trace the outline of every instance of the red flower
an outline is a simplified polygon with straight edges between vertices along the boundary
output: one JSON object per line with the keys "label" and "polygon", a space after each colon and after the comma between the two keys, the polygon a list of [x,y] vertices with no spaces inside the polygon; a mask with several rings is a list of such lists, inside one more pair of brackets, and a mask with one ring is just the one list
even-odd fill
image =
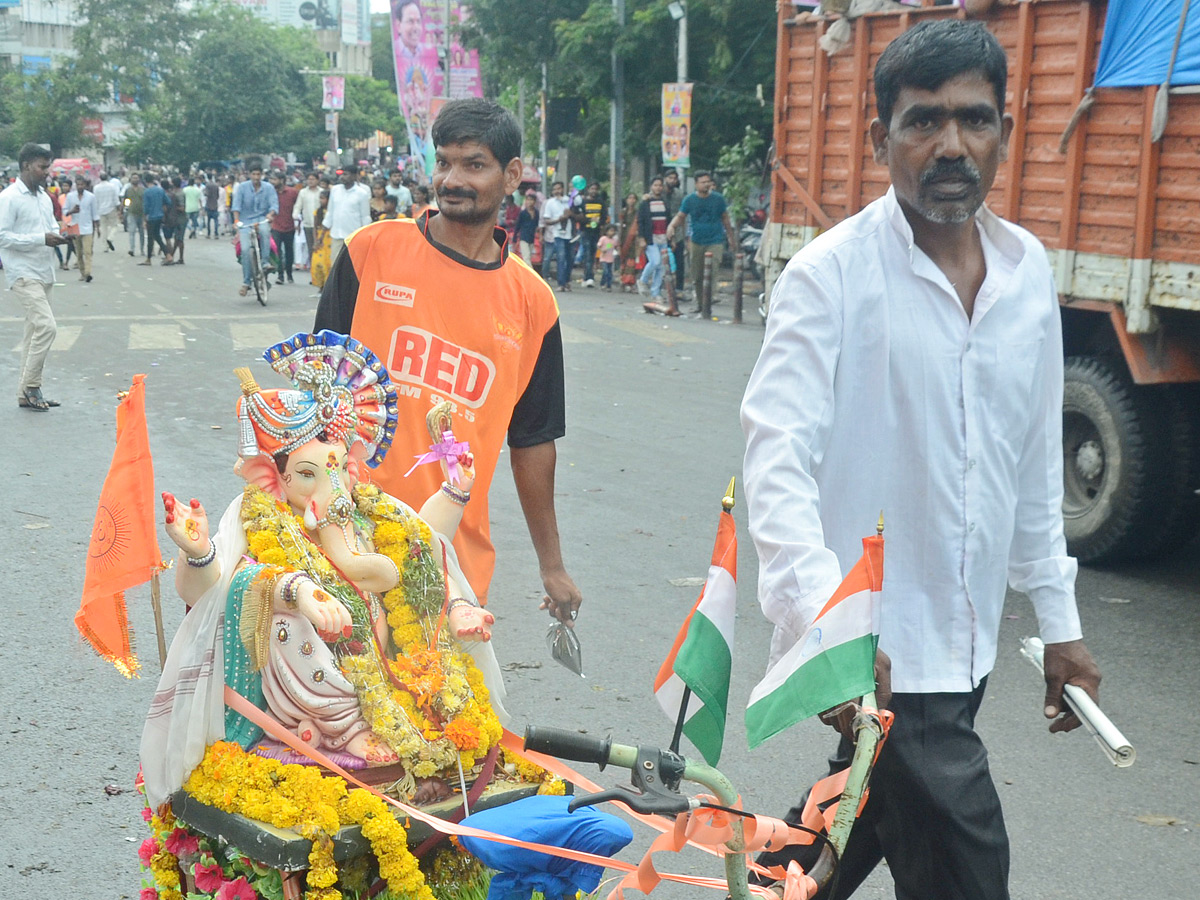
{"label": "red flower", "polygon": [[158,892],[156,888],[152,887],[143,887],[140,892],[139,896],[139,900],[158,900]]}
{"label": "red flower", "polygon": [[151,860],[161,849],[159,842],[156,838],[151,837],[144,840],[137,852],[143,866],[149,868]]}
{"label": "red flower", "polygon": [[199,891],[206,893],[213,893],[223,886],[225,882],[223,871],[219,865],[205,865],[197,863],[194,868],[193,873],[196,886]]}
{"label": "red flower", "polygon": [[346,643],[345,646],[349,653],[353,655],[357,655],[362,653],[364,649],[364,645],[363,641],[353,640]]}
{"label": "red flower", "polygon": [[152,810],[147,806],[142,809],[141,812],[143,820],[148,823],[152,820],[154,814]]}
{"label": "red flower", "polygon": [[245,877],[240,877],[233,881],[226,881],[217,892],[216,900],[258,900],[258,896]]}
{"label": "red flower", "polygon": [[199,836],[191,835],[183,828],[176,828],[166,840],[165,845],[167,850],[177,857],[199,853]]}

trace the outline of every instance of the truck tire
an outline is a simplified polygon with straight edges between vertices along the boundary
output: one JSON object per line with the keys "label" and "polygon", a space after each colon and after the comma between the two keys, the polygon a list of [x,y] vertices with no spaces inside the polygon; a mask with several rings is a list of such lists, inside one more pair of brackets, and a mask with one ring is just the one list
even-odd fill
{"label": "truck tire", "polygon": [[1063,408],[1064,493],[1063,504],[1064,528],[1069,552],[1082,563],[1110,563],[1143,557],[1153,551],[1154,520],[1160,506],[1158,493],[1170,457],[1161,403],[1149,391],[1134,386],[1121,365],[1098,357],[1070,357],[1065,362]]}

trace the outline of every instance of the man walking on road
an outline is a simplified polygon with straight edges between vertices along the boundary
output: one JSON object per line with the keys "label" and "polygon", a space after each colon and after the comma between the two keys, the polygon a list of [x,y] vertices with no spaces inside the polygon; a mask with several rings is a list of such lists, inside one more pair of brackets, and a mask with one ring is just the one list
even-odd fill
{"label": "man walking on road", "polygon": [[686,223],[688,240],[687,254],[692,273],[696,311],[700,313],[705,253],[712,252],[714,256],[714,278],[723,254],[722,236],[726,239],[731,252],[737,253],[737,241],[727,210],[727,205],[724,196],[713,189],[713,178],[709,172],[700,172],[695,175],[696,190],[684,198],[679,210],[669,224],[666,232],[668,243],[674,243],[674,237]]}
{"label": "man walking on road", "polygon": [[[887,859],[897,898],[929,900],[1007,900],[1010,852],[1001,807],[975,721],[995,658],[1006,585],[1030,595],[1045,645],[1045,714],[1052,732],[1069,731],[1081,723],[1063,707],[1062,686],[1076,683],[1096,698],[1101,675],[1083,643],[1075,596],[1076,562],[1066,555],[1062,516],[1062,431],[1063,351],[1057,294],[1044,248],[1033,236],[982,206],[1007,151],[1013,118],[1004,113],[1006,58],[994,36],[979,22],[925,21],[895,39],[880,56],[873,75],[879,115],[869,126],[876,161],[888,167],[892,186],[885,196],[816,238],[792,258],[775,287],[764,344],[742,403],[749,526],[760,558],[759,601],[774,626],[773,663],[803,634],[861,552],[860,541],[885,508],[890,532],[879,622],[878,704],[895,712],[895,723],[878,758],[867,801],[842,856],[838,897],[849,896],[883,857]],[[831,769],[848,765],[851,705],[820,716],[844,735]],[[766,854],[766,862],[785,865],[808,847]],[[786,818],[798,822],[800,804]]]}
{"label": "man walking on road", "polygon": [[654,302],[660,301],[664,277],[672,277],[669,263],[667,229],[669,222],[668,209],[664,197],[663,177],[657,176],[651,180],[649,197],[641,202],[638,209],[638,236],[644,243],[646,265],[637,283],[639,292],[644,294],[648,286]]}
{"label": "man walking on road", "polygon": [[314,215],[320,206],[321,188],[318,176],[315,172],[310,172],[306,177],[306,186],[299,191],[294,210],[295,217],[299,219],[304,232],[305,244],[308,257],[305,261],[311,271],[311,259],[315,249],[315,224]]}
{"label": "man walking on road", "polygon": [[410,217],[412,209],[412,194],[408,187],[403,184],[402,172],[396,168],[389,173],[389,182],[385,189],[387,194],[396,198],[398,214],[403,217]]}
{"label": "man walking on road", "polygon": [[352,166],[347,166],[342,174],[340,183],[336,184],[331,188],[324,223],[329,230],[331,239],[331,259],[336,261],[339,256],[348,236],[358,229],[370,223],[370,190],[359,183],[357,169]]}
{"label": "man walking on road", "polygon": [[94,242],[94,235],[99,226],[99,219],[94,195],[89,189],[90,185],[87,177],[81,174],[76,176],[74,189],[67,197],[67,210],[78,230],[73,239],[80,272],[80,280],[89,283],[93,280],[92,269]]}
{"label": "man walking on road", "polygon": [[130,177],[129,182],[126,186],[122,200],[122,207],[125,228],[129,236],[129,255],[134,257],[135,253],[139,256],[145,255],[146,245],[144,208],[143,203],[143,196],[145,189],[138,173],[133,173]]}
{"label": "man walking on road", "polygon": [[294,210],[299,192],[296,188],[287,184],[282,173],[274,173],[271,179],[277,195],[278,210],[272,219],[271,232],[277,247],[280,264],[280,269],[276,274],[276,284],[283,285],[285,277],[288,284],[293,283],[295,224],[293,220]]}
{"label": "man walking on road", "polygon": [[44,411],[60,405],[58,401],[46,399],[41,391],[44,362],[56,335],[56,324],[49,300],[55,280],[53,248],[70,241],[59,233],[50,198],[45,187],[51,161],[50,153],[38,144],[26,143],[18,153],[19,178],[0,192],[0,246],[8,287],[24,306],[25,323],[17,388],[18,406],[34,411]]}
{"label": "man walking on road", "polygon": [[542,209],[541,224],[544,229],[543,255],[548,254],[548,247],[552,247],[556,266],[557,283],[560,291],[571,291],[570,279],[572,264],[570,249],[573,230],[570,201],[565,197],[565,186],[563,182],[554,182],[551,188],[551,197],[546,200]]}
{"label": "man walking on road", "polygon": [[100,240],[106,245],[104,252],[116,251],[112,239],[117,230],[120,214],[120,199],[121,187],[117,179],[111,178],[107,172],[101,172],[98,182],[93,191],[96,203],[96,211],[100,222],[99,234]]}
{"label": "man walking on road", "polygon": [[204,206],[206,218],[206,238],[211,239],[215,237],[220,237],[220,203],[223,192],[215,177],[205,179],[203,186]]}
{"label": "man walking on road", "polygon": [[155,244],[161,249],[163,256],[163,264],[169,264],[170,253],[163,239],[162,228],[168,205],[166,193],[153,174],[147,174],[145,179],[147,186],[142,196],[142,200],[146,227],[146,259],[138,264],[146,267],[151,265]]}
{"label": "man walking on road", "polygon": [[506,232],[495,224],[504,197],[517,188],[522,172],[520,129],[513,115],[497,104],[480,98],[446,102],[431,131],[436,154],[433,183],[440,206],[411,221],[379,221],[355,232],[334,264],[320,301],[314,327],[348,333],[381,352],[394,379],[404,387],[398,399],[397,440],[408,440],[407,449],[390,455],[373,475],[384,489],[413,505],[439,489],[442,477],[436,466],[421,466],[405,478],[411,454],[422,452],[426,415],[443,397],[458,406],[452,423],[456,440],[469,442],[477,477],[469,500],[451,487],[442,489],[467,507],[455,541],[462,567],[477,595],[486,602],[495,556],[489,533],[488,491],[506,437],[516,488],[538,558],[545,593],[541,606],[561,622],[572,623],[583,598],[563,565],[554,506],[555,440],[565,434],[565,397],[561,334],[553,291],[523,262],[510,255]]}

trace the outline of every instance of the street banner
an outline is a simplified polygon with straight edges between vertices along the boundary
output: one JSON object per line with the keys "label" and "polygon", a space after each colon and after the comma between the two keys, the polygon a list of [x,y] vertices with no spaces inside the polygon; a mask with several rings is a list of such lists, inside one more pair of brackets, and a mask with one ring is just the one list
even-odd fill
{"label": "street banner", "polygon": [[664,83],[662,89],[662,161],[665,166],[679,168],[690,168],[690,140],[692,89],[692,83]]}
{"label": "street banner", "polygon": [[323,99],[322,108],[326,110],[340,111],[344,109],[345,76],[322,76],[322,83]]}
{"label": "street banner", "polygon": [[117,409],[117,445],[100,496],[86,557],[84,589],[74,624],[96,651],[127,677],[135,675],[141,666],[132,650],[124,591],[151,579],[162,563],[154,517],[154,479],[145,412],[144,375],[134,375],[132,387]]}
{"label": "street banner", "polygon": [[877,535],[863,539],[863,555],[796,643],[773,665],[751,694],[745,718],[749,747],[755,748],[768,738],[805,719],[875,690],[874,664],[878,640],[878,600],[882,586],[884,539]]}
{"label": "street banner", "polygon": [[660,668],[654,683],[655,696],[666,715],[674,722],[682,721],[682,732],[696,747],[709,765],[716,766],[719,762],[723,741],[731,670],[736,608],[737,539],[735,521],[728,510],[723,508],[706,581],[699,597],[679,632],[668,656]]}
{"label": "street banner", "polygon": [[[394,62],[400,110],[406,124],[410,155],[424,162],[426,174],[432,174],[433,160],[430,132],[435,114],[434,98],[482,97],[477,51],[464,49],[452,33],[448,44],[445,25],[447,4],[440,0],[392,0],[391,11]],[[457,0],[449,4],[451,22],[462,23],[469,17],[469,10]],[[439,60],[446,54],[450,77],[447,85]]]}
{"label": "street banner", "polygon": [[325,130],[329,133],[336,133],[338,129],[338,114],[335,112],[327,112],[325,115]]}

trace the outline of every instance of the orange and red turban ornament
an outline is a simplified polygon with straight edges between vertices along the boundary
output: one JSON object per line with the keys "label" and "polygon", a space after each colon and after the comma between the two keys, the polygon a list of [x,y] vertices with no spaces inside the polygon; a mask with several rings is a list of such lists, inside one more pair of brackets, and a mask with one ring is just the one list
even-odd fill
{"label": "orange and red turban ornament", "polygon": [[275,371],[291,380],[295,389],[260,389],[248,369],[235,370],[241,381],[243,396],[236,402],[239,425],[239,455],[244,459],[260,454],[289,453],[317,437],[362,445],[367,466],[376,467],[382,462],[392,442],[397,421],[396,393],[384,364],[358,340],[325,329],[317,334],[300,333],[267,349],[263,356]]}

